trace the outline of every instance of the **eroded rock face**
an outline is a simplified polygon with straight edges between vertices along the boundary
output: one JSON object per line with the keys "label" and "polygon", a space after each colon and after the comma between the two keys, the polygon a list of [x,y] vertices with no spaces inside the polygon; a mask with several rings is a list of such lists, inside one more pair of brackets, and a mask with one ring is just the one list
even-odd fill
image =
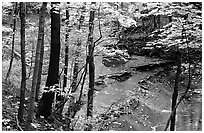
{"label": "eroded rock face", "polygon": [[126,51],[122,50],[109,49],[111,50],[106,50],[106,51],[103,57],[102,63],[107,67],[116,67],[124,64],[129,61],[130,57]]}

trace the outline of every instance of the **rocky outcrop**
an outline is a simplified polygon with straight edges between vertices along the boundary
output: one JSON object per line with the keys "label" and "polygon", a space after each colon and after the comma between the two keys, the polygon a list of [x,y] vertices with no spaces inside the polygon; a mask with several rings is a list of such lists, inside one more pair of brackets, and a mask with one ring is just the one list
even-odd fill
{"label": "rocky outcrop", "polygon": [[107,84],[110,84],[116,82],[122,82],[127,80],[132,76],[131,72],[125,71],[123,72],[116,73],[104,75],[99,76],[95,81],[95,88],[96,86],[95,90],[98,91],[99,91],[103,88],[107,87]]}
{"label": "rocky outcrop", "polygon": [[118,50],[111,48],[113,49],[107,50],[106,51],[103,57],[102,63],[107,67],[116,67],[124,64],[129,61],[130,57],[127,53],[126,51],[122,50]]}
{"label": "rocky outcrop", "polygon": [[[161,58],[164,54],[162,47],[161,49],[155,46],[153,47],[145,46],[147,45],[146,43],[151,40],[157,38],[153,37],[153,38],[149,36],[153,31],[158,30],[162,28],[167,24],[171,22],[172,22],[172,16],[157,14],[159,15],[155,15],[151,14],[153,15],[143,15],[140,17],[135,19],[137,23],[137,26],[124,27],[122,31],[120,31],[121,38],[120,39],[117,44],[118,48],[128,50],[129,55],[142,55],[156,57]],[[159,49],[159,53],[158,50],[158,48]],[[161,51],[161,55],[160,53]]]}
{"label": "rocky outcrop", "polygon": [[121,73],[117,73],[113,75],[108,76],[108,78],[114,79],[119,82],[121,82],[125,81],[131,77],[132,76],[131,72],[125,72]]}

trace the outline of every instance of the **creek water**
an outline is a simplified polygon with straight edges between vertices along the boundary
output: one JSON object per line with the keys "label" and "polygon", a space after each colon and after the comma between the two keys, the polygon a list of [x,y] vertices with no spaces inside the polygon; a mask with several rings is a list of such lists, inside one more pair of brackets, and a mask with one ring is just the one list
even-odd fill
{"label": "creek water", "polygon": [[[171,97],[173,92],[173,88],[165,85],[161,83],[151,85],[150,89],[144,91],[139,88],[138,82],[143,79],[149,76],[154,74],[155,72],[151,71],[147,71],[143,72],[135,71],[131,77],[127,80],[122,82],[118,82],[114,80],[108,79],[105,80],[106,86],[98,86],[100,91],[97,91],[94,98],[94,114],[103,113],[116,101],[121,102],[125,102],[133,93],[133,97],[139,101],[139,106],[136,108],[127,108],[133,113],[122,115],[118,118],[109,123],[109,128],[106,130],[120,130],[125,131],[132,130],[137,131],[135,130],[145,131],[164,130],[167,120],[170,114],[171,106]],[[202,104],[201,95],[192,96],[192,101],[182,102],[177,111],[177,115],[176,130],[186,130],[190,131],[194,130],[202,130]],[[142,65],[146,64],[150,62],[155,62],[160,61],[156,59],[152,59],[140,56],[136,56],[126,64],[113,68],[109,67],[105,67],[102,63],[102,57],[98,55],[95,59],[95,66],[96,78],[101,75],[110,74],[119,72],[123,72],[125,70],[130,70],[130,66],[135,66]]]}

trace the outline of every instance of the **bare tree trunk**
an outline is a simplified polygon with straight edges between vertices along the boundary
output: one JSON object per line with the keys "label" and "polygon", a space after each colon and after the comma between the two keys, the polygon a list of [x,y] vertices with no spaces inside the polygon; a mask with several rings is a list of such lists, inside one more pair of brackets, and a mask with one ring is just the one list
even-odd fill
{"label": "bare tree trunk", "polygon": [[[93,102],[94,86],[95,74],[94,57],[94,45],[93,38],[94,22],[93,24],[94,20],[94,17],[95,13],[94,9],[91,9],[90,14],[89,22],[89,26],[88,43],[88,47],[89,53],[88,57],[89,61],[89,86],[88,95],[87,112],[87,117],[92,117],[93,109]],[[91,4],[96,4],[96,2],[92,2]]]}
{"label": "bare tree trunk", "polygon": [[9,77],[11,71],[14,55],[14,48],[15,38],[16,24],[16,19],[18,12],[18,2],[15,2],[14,8],[12,9],[14,9],[13,22],[13,34],[12,43],[11,58],[9,67],[8,71],[6,75],[5,82],[7,82],[7,80]]}
{"label": "bare tree trunk", "polygon": [[43,2],[43,4],[41,8],[41,12],[39,18],[39,24],[38,39],[36,51],[35,64],[34,70],[32,83],[32,87],[30,97],[30,106],[27,117],[26,125],[25,130],[30,130],[30,128],[32,120],[34,109],[35,93],[37,85],[39,72],[41,60],[41,55],[44,39],[44,30],[45,14],[46,10],[47,2]]}
{"label": "bare tree trunk", "polygon": [[65,53],[65,63],[64,74],[63,87],[63,91],[65,91],[65,87],[67,86],[67,82],[68,72],[67,74],[68,70],[68,58],[69,54],[68,56],[69,52],[69,40],[68,42],[69,36],[69,31],[70,33],[69,24],[69,2],[67,2],[66,15],[66,33],[65,40],[66,44]]}
{"label": "bare tree trunk", "polygon": [[[75,61],[73,73],[73,81],[71,87],[72,88],[71,93],[74,93],[77,89],[78,86],[81,81],[81,78],[77,83],[77,81],[79,70],[78,71],[79,65],[79,57],[81,52],[81,48],[82,40],[80,36],[77,39],[77,47]],[[69,101],[69,105],[66,115],[68,118],[70,122],[70,123],[67,123],[67,124],[70,129],[70,127],[71,119],[69,118],[74,118],[77,112],[78,111],[79,111],[81,107],[80,105],[80,101],[76,101],[76,98],[75,97],[71,97]],[[82,13],[79,20],[78,30],[80,31],[83,23],[84,21],[84,17],[83,13]],[[84,6],[82,10],[82,12],[84,12],[85,6]],[[82,72],[81,77],[82,79],[83,74]]]}
{"label": "bare tree trunk", "polygon": [[[43,62],[44,48],[44,40],[43,38],[41,46],[40,59],[39,66],[38,77],[37,81],[38,79],[36,87],[35,101],[38,102],[38,98],[39,92],[41,81],[41,76],[42,72]],[[44,39],[44,35],[43,33],[43,37]]]}
{"label": "bare tree trunk", "polygon": [[[50,87],[56,85],[54,84],[59,84],[59,70],[60,52],[60,13],[59,6],[60,2],[52,2],[51,5],[52,6],[51,13],[51,45],[50,60],[49,64],[48,75],[46,83],[46,87]],[[54,92],[50,91],[48,92],[43,92],[42,97],[39,104],[40,105],[39,108],[39,115],[41,115],[47,118],[51,115],[52,109],[52,105],[54,98]]]}
{"label": "bare tree trunk", "polygon": [[[95,43],[100,40],[101,37],[96,41],[94,43],[93,38],[94,25],[95,9],[92,8],[95,6],[96,2],[91,2],[92,6],[91,4],[92,9],[90,11],[89,26],[88,43],[88,54],[87,58],[89,65],[89,88],[88,92],[87,109],[87,119],[92,118],[93,116],[93,99],[94,91],[95,77],[95,73],[94,56],[94,51]],[[87,131],[91,131],[93,127],[92,124],[86,124],[86,126],[84,130]],[[100,28],[100,22],[99,24],[99,30]],[[100,34],[101,36],[101,31]]]}
{"label": "bare tree trunk", "polygon": [[73,94],[77,89],[77,85],[78,73],[79,63],[79,59],[80,51],[79,53],[80,50],[81,42],[77,42],[77,49],[75,55],[76,56],[74,61],[75,61],[74,65],[73,74],[73,81],[71,85],[72,90],[71,91]]}
{"label": "bare tree trunk", "polygon": [[[120,27],[119,17],[118,19],[117,17],[117,31],[119,31]],[[119,2],[117,6],[117,12],[119,9]],[[118,39],[119,39],[119,38],[118,37]]]}
{"label": "bare tree trunk", "polygon": [[26,85],[26,69],[25,54],[25,22],[26,24],[25,19],[25,6],[26,6],[24,2],[20,2],[20,11],[21,27],[21,55],[22,71],[21,87],[20,94],[20,103],[18,111],[18,119],[20,123],[23,122],[24,106],[25,93]]}
{"label": "bare tree trunk", "polygon": [[29,72],[27,78],[28,80],[31,76],[33,66],[34,52],[34,44],[32,44],[32,48],[31,52],[32,50],[31,55],[31,60],[30,58],[31,61],[29,67]]}
{"label": "bare tree trunk", "polygon": [[[172,111],[173,111],[176,105],[178,96],[178,90],[179,82],[181,71],[181,61],[182,59],[181,54],[178,50],[177,57],[178,55],[177,60],[178,58],[177,65],[177,71],[175,79],[174,91],[172,97]],[[170,129],[170,131],[174,131],[175,129],[176,114],[176,109],[173,113],[171,120]]]}
{"label": "bare tree trunk", "polygon": [[51,10],[51,47],[50,58],[48,74],[46,85],[48,87],[52,86],[59,83],[59,65],[60,47],[60,12],[56,5],[61,3],[59,2],[53,2],[51,3],[53,7]]}
{"label": "bare tree trunk", "polygon": [[[73,73],[73,81],[71,86],[72,90],[71,92],[74,93],[77,89],[77,85],[78,87],[77,82],[79,72],[78,69],[79,69],[79,65],[80,59],[79,59],[81,51],[81,47],[82,41],[81,37],[78,37],[77,42],[77,49],[75,55],[76,55],[75,60],[74,68]],[[78,29],[80,32],[83,23],[84,21],[84,16],[82,12],[82,15],[80,17],[79,22]],[[82,10],[83,10],[84,10],[85,6],[84,6]],[[83,12],[85,11],[81,11]]]}

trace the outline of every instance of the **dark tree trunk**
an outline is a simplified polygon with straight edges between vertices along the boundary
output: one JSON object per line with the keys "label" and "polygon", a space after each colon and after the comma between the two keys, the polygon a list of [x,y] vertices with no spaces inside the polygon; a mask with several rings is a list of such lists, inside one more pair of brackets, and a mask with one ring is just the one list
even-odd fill
{"label": "dark tree trunk", "polygon": [[39,18],[39,25],[38,38],[36,51],[35,64],[34,70],[32,83],[32,87],[30,97],[30,105],[28,113],[26,125],[25,130],[30,130],[30,127],[32,120],[34,109],[35,108],[34,105],[36,89],[40,71],[41,63],[40,65],[41,61],[40,63],[42,56],[41,58],[41,54],[43,46],[44,40],[43,42],[44,38],[44,29],[45,15],[47,3],[45,2],[43,2],[43,4],[40,11],[41,11]]}
{"label": "dark tree trunk", "polygon": [[160,15],[157,16],[157,22],[159,30],[161,28],[161,24]]}
{"label": "dark tree trunk", "polygon": [[[172,112],[175,107],[177,102],[178,92],[179,82],[181,71],[181,61],[182,59],[181,54],[179,51],[177,54],[177,71],[175,79],[174,91],[172,97]],[[170,127],[170,131],[174,131],[175,129],[176,114],[176,110],[175,110],[172,116],[171,121]]]}
{"label": "dark tree trunk", "polygon": [[[88,43],[88,47],[89,53],[88,57],[89,61],[89,86],[88,95],[87,112],[87,117],[92,117],[93,109],[93,102],[94,86],[95,74],[94,57],[94,45],[93,38],[94,22],[93,24],[95,12],[93,9],[90,11],[89,26]],[[93,4],[95,4],[95,2],[90,3]]]}
{"label": "dark tree trunk", "polygon": [[20,2],[20,11],[21,27],[21,55],[22,71],[21,87],[20,94],[20,104],[18,112],[18,119],[20,123],[23,122],[24,106],[25,93],[26,85],[26,69],[25,54],[25,22],[26,24],[25,17],[25,4],[24,2]]}
{"label": "dark tree trunk", "polygon": [[63,86],[63,91],[65,91],[65,87],[67,87],[67,83],[68,73],[68,56],[69,50],[69,46],[66,46],[65,51],[65,64],[64,73]]}
{"label": "dark tree trunk", "polygon": [[13,24],[13,34],[12,43],[11,58],[9,67],[8,71],[6,75],[5,82],[7,82],[7,80],[9,77],[11,71],[14,55],[14,48],[15,38],[16,24],[16,17],[18,13],[18,2],[15,2],[14,8],[12,9],[14,9]]}
{"label": "dark tree trunk", "polygon": [[65,91],[65,87],[67,87],[67,82],[68,72],[67,74],[68,70],[68,61],[69,47],[69,40],[68,42],[69,36],[69,31],[70,33],[69,26],[69,2],[67,2],[66,17],[66,29],[67,27],[66,31],[65,40],[66,44],[65,51],[65,63],[64,74],[63,87],[63,91]]}
{"label": "dark tree trunk", "polygon": [[121,7],[122,10],[124,7],[124,3],[122,1],[120,5]]}
{"label": "dark tree trunk", "polygon": [[60,2],[51,2],[52,6],[54,6],[51,10],[51,45],[50,60],[49,64],[48,75],[46,83],[46,86],[49,87],[59,83],[59,69],[60,45],[60,13],[59,9],[55,7],[56,5],[54,4],[60,4]]}
{"label": "dark tree trunk", "polygon": [[[50,60],[49,64],[48,75],[46,83],[46,87],[49,87],[54,86],[54,85],[59,83],[59,69],[60,51],[60,11],[57,5],[61,3],[59,2],[52,2],[51,5],[52,6],[51,13],[51,45]],[[39,104],[39,115],[41,115],[47,118],[51,115],[52,108],[52,104],[54,99],[54,92],[48,91],[49,92],[44,92],[42,95],[42,97]]]}
{"label": "dark tree trunk", "polygon": [[153,15],[154,19],[154,29],[158,28],[157,27],[156,15]]}

